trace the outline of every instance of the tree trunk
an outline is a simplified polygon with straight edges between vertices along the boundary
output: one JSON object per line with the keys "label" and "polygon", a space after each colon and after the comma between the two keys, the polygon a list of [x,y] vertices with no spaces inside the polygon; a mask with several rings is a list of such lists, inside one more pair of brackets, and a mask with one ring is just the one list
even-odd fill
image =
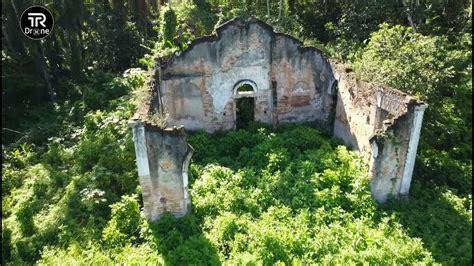
{"label": "tree trunk", "polygon": [[42,41],[39,41],[36,46],[37,51],[36,55],[36,59],[37,65],[39,68],[39,70],[47,84],[48,90],[48,94],[52,102],[56,102],[56,93],[51,83],[49,75],[48,68],[46,62],[42,45]]}
{"label": "tree trunk", "polygon": [[417,26],[415,22],[413,17],[414,13],[414,9],[413,5],[412,0],[402,0],[402,3],[405,8],[405,12],[407,16],[407,19],[410,25],[413,29],[413,32],[416,33],[417,31]]}
{"label": "tree trunk", "polygon": [[49,46],[47,43],[45,46],[45,58],[47,58],[49,62],[51,73],[53,77],[58,77],[61,75],[62,71],[62,65],[63,59],[61,55],[61,47],[58,39],[57,34],[51,34],[48,41],[50,41]]}
{"label": "tree trunk", "polygon": [[280,0],[279,3],[279,9],[278,20],[280,20],[282,14],[283,4],[283,0]]}
{"label": "tree trunk", "polygon": [[82,55],[80,45],[78,39],[78,34],[73,31],[69,33],[69,40],[71,59],[70,66],[72,74],[72,75],[75,79],[79,79],[82,78]]}
{"label": "tree trunk", "polygon": [[147,15],[147,6],[145,0],[138,0],[137,2],[138,24],[140,29],[145,35],[146,38],[146,33]]}
{"label": "tree trunk", "polygon": [[23,41],[23,37],[19,30],[20,27],[19,22],[19,17],[17,9],[13,0],[10,1],[11,12],[7,12],[6,17],[11,20],[10,23],[6,23],[5,27],[6,27],[5,31],[6,31],[5,35],[7,42],[8,46],[13,53],[17,57],[26,57],[27,53],[25,45]]}
{"label": "tree trunk", "polygon": [[8,37],[8,35],[6,31],[2,31],[2,49],[4,49],[4,51],[9,51],[8,55],[9,54],[15,61],[20,61],[24,60],[23,56],[18,52],[15,50]]}
{"label": "tree trunk", "polygon": [[270,18],[270,0],[266,0],[267,10],[267,19]]}
{"label": "tree trunk", "polygon": [[472,1],[473,0],[469,1],[468,16],[468,17],[472,19],[472,5],[473,5]]}
{"label": "tree trunk", "polygon": [[7,35],[5,31],[2,31],[2,49],[5,51],[9,50],[9,47],[7,46],[8,40]]}
{"label": "tree trunk", "polygon": [[407,18],[411,27],[412,27],[414,33],[418,32],[417,31],[417,26],[413,19],[413,15],[409,13],[407,13]]}

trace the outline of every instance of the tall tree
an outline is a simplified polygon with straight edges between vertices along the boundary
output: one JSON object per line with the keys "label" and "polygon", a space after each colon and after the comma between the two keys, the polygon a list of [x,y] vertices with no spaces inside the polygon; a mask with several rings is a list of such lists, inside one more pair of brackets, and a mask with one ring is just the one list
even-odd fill
{"label": "tall tree", "polygon": [[81,23],[83,18],[84,11],[83,8],[84,6],[82,1],[64,1],[64,14],[62,18],[63,23],[63,27],[67,34],[69,44],[70,52],[70,65],[72,76],[79,80],[82,76],[82,66],[83,68],[82,59],[82,49],[83,51],[82,42],[82,27]]}

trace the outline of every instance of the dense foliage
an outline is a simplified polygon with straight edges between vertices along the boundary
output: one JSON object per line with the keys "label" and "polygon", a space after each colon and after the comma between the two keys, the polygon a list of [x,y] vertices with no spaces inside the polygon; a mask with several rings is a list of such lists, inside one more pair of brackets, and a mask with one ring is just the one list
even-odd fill
{"label": "dense foliage", "polygon": [[[362,159],[322,133],[304,126],[285,126],[274,132],[255,124],[248,129],[212,136],[202,133],[192,135],[189,141],[196,150],[190,170],[191,193],[194,205],[191,215],[179,220],[166,216],[157,223],[147,223],[140,212],[140,202],[134,170],[130,134],[124,127],[129,110],[128,95],[118,99],[119,106],[107,111],[90,111],[86,117],[83,134],[78,139],[71,136],[63,140],[52,140],[48,152],[41,155],[33,153],[26,147],[9,154],[4,169],[4,192],[4,259],[17,262],[31,262],[41,258],[39,264],[77,263],[86,264],[151,261],[157,264],[233,264],[259,262],[266,264],[327,262],[338,263],[370,262],[375,263],[421,263],[439,262],[466,263],[470,261],[470,243],[471,219],[470,198],[462,198],[445,189],[433,187],[428,191],[415,181],[414,188],[415,197],[409,202],[392,204],[383,208],[377,206],[371,197],[368,187],[367,170]],[[451,241],[445,242],[447,234]]]}
{"label": "dense foliage", "polygon": [[[10,259],[32,262],[40,258],[40,252],[45,245],[68,245],[75,239],[79,240],[101,235],[110,214],[109,203],[118,201],[122,195],[133,193],[137,188],[133,143],[126,123],[134,110],[131,88],[142,86],[144,80],[141,73],[133,72],[126,78],[108,77],[108,82],[99,83],[93,88],[88,88],[95,97],[78,100],[72,109],[57,108],[56,120],[62,120],[63,128],[43,146],[37,147],[33,144],[24,144],[6,154],[2,167],[2,228],[9,240],[2,239],[6,248],[2,249],[4,261]],[[102,91],[108,91],[107,104],[97,108],[94,104]],[[75,121],[77,113],[82,117],[80,122]]]}
{"label": "dense foliage", "polygon": [[[181,265],[192,264],[310,264],[315,262],[337,264],[427,264],[472,265],[472,40],[472,1],[385,0],[375,1],[276,0],[257,1],[239,0],[204,0],[166,1],[118,0],[57,1],[2,0],[2,142],[4,146],[2,172],[2,264],[87,265],[148,263]],[[380,207],[370,197],[365,163],[358,156],[321,132],[302,125],[281,127],[275,131],[254,123],[244,130],[213,135],[198,133],[189,137],[195,151],[190,168],[190,189],[194,206],[190,216],[177,220],[168,215],[156,223],[149,223],[143,218],[140,188],[137,178],[133,145],[127,123],[135,108],[148,74],[136,69],[122,71],[131,67],[152,68],[156,56],[167,57],[186,48],[193,39],[212,33],[215,26],[233,17],[254,15],[272,24],[275,29],[295,36],[353,67],[360,79],[386,84],[415,95],[428,103],[409,201],[392,201]],[[41,42],[30,41],[20,33],[18,22],[19,13],[32,4],[47,5],[57,21],[53,34]]]}

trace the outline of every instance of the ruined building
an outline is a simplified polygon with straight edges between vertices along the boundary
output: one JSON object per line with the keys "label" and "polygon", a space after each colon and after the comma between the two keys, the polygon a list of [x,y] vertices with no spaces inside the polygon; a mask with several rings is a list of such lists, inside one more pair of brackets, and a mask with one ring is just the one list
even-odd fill
{"label": "ruined building", "polygon": [[[193,148],[187,144],[184,131],[203,130],[210,133],[219,130],[234,130],[248,118],[276,126],[282,123],[309,122],[315,126],[333,132],[333,136],[341,139],[350,147],[361,152],[369,161],[372,195],[379,202],[385,202],[389,196],[408,195],[415,160],[425,104],[406,94],[392,88],[358,81],[351,70],[327,58],[317,49],[303,46],[301,42],[291,36],[274,32],[272,27],[259,20],[253,18],[232,20],[217,28],[217,34],[196,39],[187,49],[166,61],[157,59],[156,72],[152,94],[142,104],[130,123],[133,130],[139,177],[143,192],[144,206],[147,217],[152,220],[158,219],[163,212],[169,211],[179,218],[190,210],[191,202],[187,189],[188,182],[187,171]],[[161,112],[168,114],[166,129],[159,129],[146,122],[149,116]]]}

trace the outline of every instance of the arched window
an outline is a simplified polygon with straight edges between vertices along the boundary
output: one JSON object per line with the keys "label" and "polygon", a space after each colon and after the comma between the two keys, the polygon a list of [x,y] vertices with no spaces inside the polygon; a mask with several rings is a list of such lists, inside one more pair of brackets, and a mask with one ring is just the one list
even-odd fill
{"label": "arched window", "polygon": [[248,92],[253,92],[253,87],[249,84],[245,84],[241,85],[241,86],[237,88],[237,94],[241,94],[243,91],[243,93]]}
{"label": "arched window", "polygon": [[246,97],[245,95],[253,94],[253,93],[257,92],[257,87],[255,83],[253,81],[249,80],[241,80],[240,82],[236,83],[236,85],[234,87],[234,94],[237,96],[241,96]]}

